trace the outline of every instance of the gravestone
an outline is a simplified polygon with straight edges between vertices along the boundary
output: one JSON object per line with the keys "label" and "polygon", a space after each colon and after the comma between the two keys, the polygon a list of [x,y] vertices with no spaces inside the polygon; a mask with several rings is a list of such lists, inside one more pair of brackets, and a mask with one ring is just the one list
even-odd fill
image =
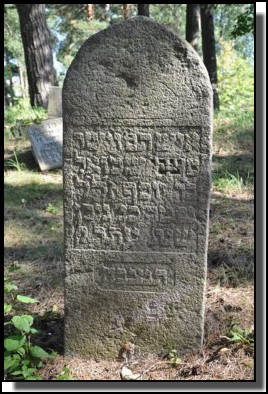
{"label": "gravestone", "polygon": [[62,89],[61,87],[53,86],[50,89],[49,93],[48,106],[48,117],[56,118],[58,117],[62,117]]}
{"label": "gravestone", "polygon": [[146,17],[135,17],[106,29],[90,37],[79,50],[67,73],[63,89],[65,253],[66,276],[65,281],[65,349],[68,354],[90,357],[116,357],[121,346],[132,341],[141,352],[157,352],[174,347],[181,352],[199,348],[202,344],[206,271],[210,175],[212,118],[212,90],[206,69],[196,52],[175,34]]}
{"label": "gravestone", "polygon": [[40,125],[31,125],[28,130],[28,135],[31,142],[33,154],[42,172],[43,171],[62,167],[63,161],[62,157],[63,141],[62,105],[62,88],[54,86],[51,86],[49,94],[48,115],[49,119],[42,121]]}
{"label": "gravestone", "polygon": [[62,167],[63,130],[62,118],[56,118],[43,121],[40,125],[31,125],[28,130],[28,135],[31,142],[32,150],[34,156],[41,170],[41,171],[53,169]]}

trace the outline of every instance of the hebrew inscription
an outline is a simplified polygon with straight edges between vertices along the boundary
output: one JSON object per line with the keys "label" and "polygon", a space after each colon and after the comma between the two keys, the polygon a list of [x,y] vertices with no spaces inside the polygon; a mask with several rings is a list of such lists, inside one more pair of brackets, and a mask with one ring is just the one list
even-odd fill
{"label": "hebrew inscription", "polygon": [[113,264],[102,264],[97,267],[95,274],[95,283],[103,290],[126,291],[158,291],[162,292],[166,289],[168,285],[174,285],[174,271],[167,265],[160,267],[156,265],[134,262],[130,264],[119,263]]}
{"label": "hebrew inscription", "polygon": [[198,246],[199,218],[197,190],[195,186],[202,166],[201,127],[126,127],[122,132],[120,127],[81,127],[80,132],[73,136],[73,175],[72,180],[75,193],[72,208],[74,227],[73,248],[124,250],[135,249],[145,250],[149,247],[153,249],[185,250],[196,253]]}

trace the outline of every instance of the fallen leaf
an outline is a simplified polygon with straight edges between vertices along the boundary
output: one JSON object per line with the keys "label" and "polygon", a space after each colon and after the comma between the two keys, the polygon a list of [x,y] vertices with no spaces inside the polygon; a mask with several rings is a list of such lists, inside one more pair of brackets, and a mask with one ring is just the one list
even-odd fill
{"label": "fallen leaf", "polygon": [[220,352],[220,353],[224,354],[225,353],[230,352],[230,349],[229,349],[225,347],[221,349]]}

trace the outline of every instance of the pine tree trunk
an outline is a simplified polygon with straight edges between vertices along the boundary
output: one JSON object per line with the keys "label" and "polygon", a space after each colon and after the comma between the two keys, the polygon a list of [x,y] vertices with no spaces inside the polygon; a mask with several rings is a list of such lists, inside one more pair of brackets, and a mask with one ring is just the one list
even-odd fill
{"label": "pine tree trunk", "polygon": [[21,93],[23,98],[26,98],[25,87],[24,89],[25,85],[23,71],[22,65],[18,64],[19,74],[20,85]]}
{"label": "pine tree trunk", "polygon": [[219,100],[217,88],[217,73],[216,52],[215,41],[214,28],[214,24],[212,8],[213,4],[201,4],[201,19],[202,39],[203,59],[209,75],[212,86],[213,92],[213,100],[214,110],[219,110]]}
{"label": "pine tree trunk", "polygon": [[129,16],[130,4],[123,4],[123,17],[125,20],[129,18]]}
{"label": "pine tree trunk", "polygon": [[112,22],[111,21],[110,8],[110,4],[105,4],[105,21],[108,23]]}
{"label": "pine tree trunk", "polygon": [[200,25],[200,8],[199,4],[187,4],[186,17],[186,39],[193,47],[197,52],[198,49],[198,44]]}
{"label": "pine tree trunk", "polygon": [[50,34],[46,24],[45,13],[45,4],[16,4],[19,16],[21,33],[24,50],[25,61],[28,79],[30,100],[32,106],[41,106],[47,109],[48,103],[48,96],[50,87],[57,84],[56,77],[56,73],[53,66],[53,58],[50,43]]}
{"label": "pine tree trunk", "polygon": [[145,16],[149,17],[149,4],[138,4],[138,15],[141,16]]}
{"label": "pine tree trunk", "polygon": [[90,22],[91,21],[94,19],[94,11],[93,4],[86,4],[85,7],[88,21]]}

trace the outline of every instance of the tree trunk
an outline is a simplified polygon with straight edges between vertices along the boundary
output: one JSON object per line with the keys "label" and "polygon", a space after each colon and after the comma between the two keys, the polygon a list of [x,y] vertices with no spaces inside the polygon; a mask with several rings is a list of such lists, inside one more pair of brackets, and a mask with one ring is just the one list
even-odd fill
{"label": "tree trunk", "polygon": [[11,105],[9,91],[9,87],[6,83],[6,80],[5,82],[4,87],[4,106],[5,108],[10,106]]}
{"label": "tree trunk", "polygon": [[112,5],[108,4],[101,4],[103,3],[97,5],[102,8],[104,11],[102,15],[100,16],[100,20],[103,21],[107,21],[105,22],[109,23],[111,22],[110,7]]}
{"label": "tree trunk", "polygon": [[12,78],[13,76],[13,72],[12,65],[10,62],[10,58],[8,50],[7,51],[5,47],[4,57],[5,63],[5,68],[4,79],[5,85],[4,89],[5,93],[5,103],[7,106],[11,106],[13,103],[14,95],[13,82]]}
{"label": "tree trunk", "polygon": [[23,70],[22,66],[19,64],[18,63],[19,75],[20,85],[21,93],[23,98],[26,98],[25,85],[24,79]]}
{"label": "tree trunk", "polygon": [[214,24],[212,8],[213,4],[201,4],[201,21],[202,39],[202,43],[203,55],[204,63],[208,71],[213,90],[213,100],[214,110],[219,110],[219,100],[217,88],[217,74],[216,51],[215,45]]}
{"label": "tree trunk", "polygon": [[19,16],[21,34],[24,50],[25,61],[28,79],[30,100],[32,106],[41,106],[47,109],[48,103],[48,96],[50,87],[57,84],[56,75],[53,65],[53,58],[50,43],[50,34],[46,24],[45,13],[45,4],[16,4]]}
{"label": "tree trunk", "polygon": [[149,17],[149,4],[138,4],[138,15],[141,16],[145,16]]}
{"label": "tree trunk", "polygon": [[129,18],[129,16],[130,4],[123,4],[123,17],[125,20]]}
{"label": "tree trunk", "polygon": [[94,11],[93,4],[86,4],[85,7],[88,21],[90,22],[91,21],[94,19]]}
{"label": "tree trunk", "polygon": [[199,32],[200,28],[200,8],[199,4],[187,4],[186,19],[186,39],[193,47],[197,52],[198,49]]}
{"label": "tree trunk", "polygon": [[14,88],[13,79],[13,75],[11,74],[9,81],[10,90],[11,100],[11,105],[15,104],[14,103],[14,95],[15,97]]}

